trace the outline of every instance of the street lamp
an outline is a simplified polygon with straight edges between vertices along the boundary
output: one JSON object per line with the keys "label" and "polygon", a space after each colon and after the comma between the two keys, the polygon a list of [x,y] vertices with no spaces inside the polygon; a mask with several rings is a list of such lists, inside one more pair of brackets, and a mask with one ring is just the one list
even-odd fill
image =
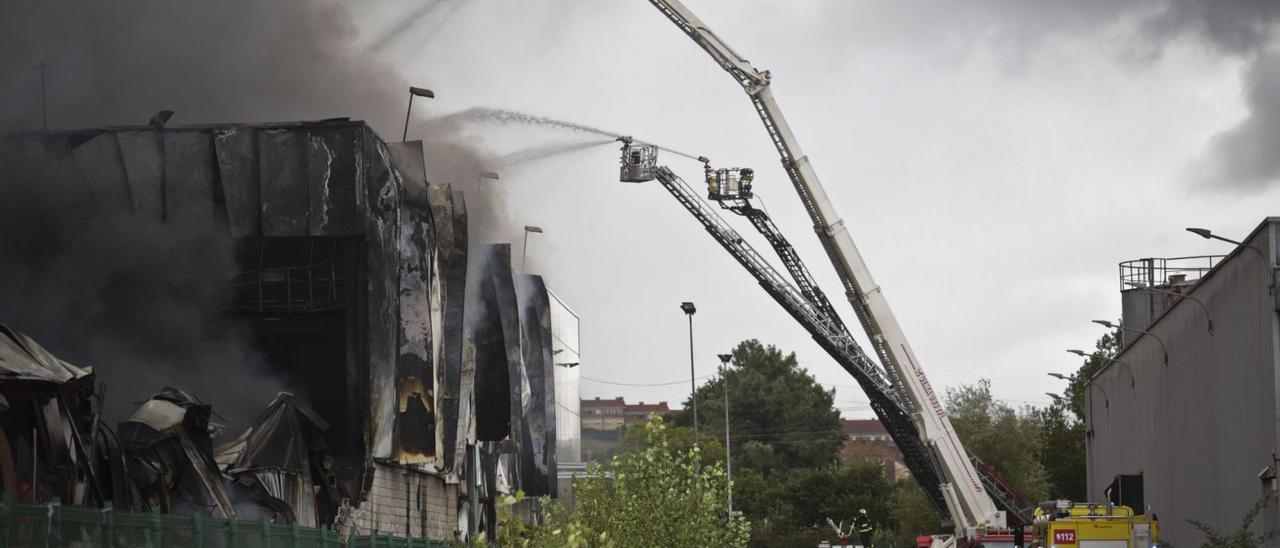
{"label": "street lamp", "polygon": [[1131,390],[1136,386],[1136,380],[1131,367],[1127,362],[1100,354],[1092,354],[1076,349],[1068,349],[1067,352],[1086,358],[1097,358],[1120,364],[1125,367],[1131,379]]}
{"label": "street lamp", "polygon": [[524,241],[522,251],[522,256],[521,271],[526,272],[525,268],[527,251],[528,235],[531,233],[536,233],[540,234],[543,233],[543,228],[536,226],[526,225],[524,228]]}
{"label": "street lamp", "polygon": [[1068,376],[1060,373],[1052,372],[1048,372],[1047,375],[1057,379],[1070,381],[1074,379],[1074,376]]}
{"label": "street lamp", "polygon": [[434,92],[429,89],[411,86],[409,89],[410,95],[402,137],[402,142],[407,140],[407,128],[409,121],[414,97],[435,98]]}
{"label": "street lamp", "polygon": [[1159,343],[1162,348],[1164,364],[1167,366],[1168,362],[1168,358],[1167,347],[1164,341],[1159,337],[1150,331],[1118,325],[1105,320],[1092,320],[1092,322],[1113,329],[1121,329],[1127,331],[1133,331],[1149,335]]}
{"label": "street lamp", "polygon": [[694,350],[692,320],[696,310],[694,303],[690,302],[682,302],[680,306],[681,310],[688,316],[689,330],[690,356],[691,389],[691,393],[693,416],[693,421],[695,436],[695,445],[699,440],[699,432],[697,410],[696,387],[694,364]]}
{"label": "street lamp", "polygon": [[1189,227],[1184,230],[1200,236],[1206,239],[1214,239],[1249,249],[1259,256],[1265,262],[1269,260],[1258,250],[1251,246],[1244,245],[1242,242],[1223,237],[1212,233],[1211,230],[1204,228]]}
{"label": "street lamp", "polygon": [[1050,393],[1046,392],[1047,393],[1043,393],[1048,396],[1056,403],[1062,403],[1062,397],[1059,395],[1054,393]]}
{"label": "street lamp", "polygon": [[1208,333],[1213,336],[1213,322],[1206,305],[1203,301],[1189,295],[1152,286],[1148,286],[1130,281],[1125,281],[1124,284],[1131,287],[1164,294],[1176,296],[1183,298],[1196,303],[1202,310],[1206,317],[1208,325]]}
{"label": "street lamp", "polygon": [[728,513],[731,520],[733,511],[732,492],[732,467],[730,437],[730,409],[729,388],[727,374],[732,356],[731,354],[719,354],[718,357],[722,363],[721,374],[725,398],[725,439],[726,465],[728,485]]}

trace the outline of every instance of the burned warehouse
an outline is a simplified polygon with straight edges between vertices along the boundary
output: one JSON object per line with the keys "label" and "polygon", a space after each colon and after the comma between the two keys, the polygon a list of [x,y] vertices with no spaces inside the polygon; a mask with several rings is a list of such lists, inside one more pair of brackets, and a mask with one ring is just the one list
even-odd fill
{"label": "burned warehouse", "polygon": [[[77,350],[68,364],[56,343],[48,351],[14,324],[0,332],[0,462],[4,492],[18,502],[49,503],[275,522],[354,533],[381,532],[407,537],[447,540],[493,529],[498,495],[519,489],[532,498],[556,495],[557,464],[556,387],[550,296],[542,277],[513,271],[509,246],[469,239],[467,208],[462,193],[427,181],[422,142],[386,143],[365,123],[341,119],[302,123],[166,126],[160,116],[149,126],[27,133],[5,138],[6,163],[71,199],[59,201],[69,219],[123,214],[129,225],[172,234],[200,234],[196,240],[231,258],[196,274],[202,284],[216,284],[215,298],[198,302],[249,347],[244,359],[260,363],[261,378],[241,376],[234,359],[184,365],[193,377],[223,379],[184,387],[181,378],[150,378],[145,368],[111,376],[130,379],[124,389],[104,383],[93,353]],[[246,399],[270,387],[275,399],[257,397],[249,409],[219,408],[219,402]],[[115,418],[110,409],[129,410]]]}

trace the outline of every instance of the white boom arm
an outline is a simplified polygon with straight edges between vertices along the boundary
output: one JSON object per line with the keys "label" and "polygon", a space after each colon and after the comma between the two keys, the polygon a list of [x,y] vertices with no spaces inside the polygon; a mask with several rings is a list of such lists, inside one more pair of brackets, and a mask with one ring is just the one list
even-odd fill
{"label": "white boom arm", "polygon": [[875,282],[846,227],[828,198],[811,164],[802,151],[771,93],[769,71],[759,71],[727,45],[678,0],[649,0],[739,82],[750,97],[781,157],[783,165],[806,207],[821,241],[846,290],[847,296],[882,362],[914,409],[914,418],[926,444],[931,447],[944,475],[941,489],[960,536],[970,536],[979,528],[1006,526],[1006,517],[990,497],[952,426],[941,401],[920,366],[880,287]]}

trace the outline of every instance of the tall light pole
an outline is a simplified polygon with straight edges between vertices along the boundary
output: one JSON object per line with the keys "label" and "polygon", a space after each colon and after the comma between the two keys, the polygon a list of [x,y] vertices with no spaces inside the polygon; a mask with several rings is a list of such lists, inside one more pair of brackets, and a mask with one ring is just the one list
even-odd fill
{"label": "tall light pole", "polygon": [[1184,229],[1205,239],[1214,239],[1249,249],[1259,256],[1264,262],[1268,262],[1267,258],[1258,250],[1239,241],[1234,240],[1214,234],[1210,229],[1191,227]]}
{"label": "tall light pole", "polygon": [[433,91],[429,89],[410,86],[409,90],[410,94],[402,138],[402,142],[407,140],[407,128],[409,121],[414,97],[435,98],[435,95]]}
{"label": "tall light pole", "polygon": [[1202,301],[1189,295],[1152,286],[1144,285],[1130,281],[1125,281],[1124,284],[1131,287],[1157,293],[1165,294],[1179,297],[1195,303],[1201,308],[1205,315],[1207,320],[1209,334],[1213,336],[1213,322],[1206,304]]}
{"label": "tall light pole", "polygon": [[721,374],[725,398],[725,440],[726,466],[728,485],[727,497],[728,505],[728,513],[732,521],[733,506],[732,489],[733,484],[732,475],[731,443],[730,436],[730,410],[729,387],[727,374],[732,356],[731,354],[719,354],[718,356],[722,363]]}
{"label": "tall light pole", "polygon": [[1163,354],[1163,360],[1165,365],[1168,366],[1168,358],[1167,347],[1165,343],[1160,337],[1149,331],[1136,328],[1126,327],[1122,325],[1118,325],[1106,320],[1092,320],[1092,322],[1113,329],[1120,329],[1126,331],[1132,331],[1144,334],[1149,335],[1158,342],[1161,346]]}
{"label": "tall light pole", "polygon": [[524,228],[524,241],[522,249],[522,253],[521,272],[526,272],[525,268],[526,262],[527,249],[528,237],[530,233],[536,233],[540,234],[543,233],[543,228],[536,226],[526,225]]}
{"label": "tall light pole", "polygon": [[486,179],[496,180],[500,180],[500,176],[497,172],[491,171],[479,171],[477,177],[478,175],[478,189],[483,187],[483,181]]}
{"label": "tall light pole", "polygon": [[687,315],[689,327],[690,360],[691,386],[691,395],[693,415],[693,421],[695,437],[695,446],[699,440],[699,431],[697,409],[696,388],[696,384],[694,364],[694,350],[692,320],[693,316],[696,312],[696,308],[693,302],[682,302],[680,306],[681,310]]}
{"label": "tall light pole", "polygon": [[1076,349],[1068,349],[1065,351],[1086,358],[1095,358],[1105,360],[1109,362],[1117,363],[1125,367],[1131,379],[1131,390],[1136,387],[1136,379],[1133,373],[1132,368],[1127,362],[1100,354],[1092,354]]}

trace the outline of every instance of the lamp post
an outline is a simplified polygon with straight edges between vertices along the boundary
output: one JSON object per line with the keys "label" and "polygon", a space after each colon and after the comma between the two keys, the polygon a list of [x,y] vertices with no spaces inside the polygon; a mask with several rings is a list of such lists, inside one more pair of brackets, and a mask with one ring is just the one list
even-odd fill
{"label": "lamp post", "polygon": [[1159,343],[1162,348],[1164,364],[1167,366],[1168,362],[1168,356],[1167,347],[1165,343],[1160,337],[1149,331],[1115,324],[1105,320],[1092,320],[1092,322],[1110,328],[1137,332],[1149,335]]}
{"label": "lamp post", "polygon": [[692,320],[696,310],[694,303],[690,302],[682,302],[680,308],[688,317],[689,330],[691,389],[691,396],[693,415],[693,421],[695,437],[695,446],[699,440],[699,431],[697,411],[696,386],[694,363],[694,350]]}
{"label": "lamp post", "polygon": [[1268,262],[1267,258],[1258,250],[1239,241],[1233,240],[1219,235],[1213,234],[1211,230],[1204,228],[1188,227],[1185,230],[1206,239],[1214,239],[1249,249],[1259,256],[1264,262]]}
{"label": "lamp post", "polygon": [[402,138],[402,142],[407,140],[407,128],[409,121],[414,97],[435,98],[435,95],[433,91],[429,89],[411,86],[409,89],[410,94]]}
{"label": "lamp post", "polygon": [[[1092,386],[1098,388],[1103,393],[1105,405],[1109,410],[1109,399],[1104,389],[1100,386],[1090,381],[1086,381],[1086,386]],[[1055,378],[1063,380],[1072,381],[1075,379],[1075,375],[1068,376],[1060,373],[1050,372],[1048,375]],[[1048,395],[1056,402],[1061,402],[1063,398],[1059,395],[1051,393],[1045,393]]]}
{"label": "lamp post", "polygon": [[482,187],[483,183],[483,180],[487,179],[496,180],[500,180],[500,176],[497,172],[491,171],[478,171],[478,187]]}
{"label": "lamp post", "polygon": [[731,354],[719,354],[718,357],[722,363],[721,374],[725,398],[725,440],[726,466],[728,485],[727,497],[728,505],[728,512],[731,521],[733,510],[732,485],[733,485],[732,476],[731,444],[730,435],[730,409],[729,388],[727,374],[732,356]]}
{"label": "lamp post", "polygon": [[1132,368],[1127,362],[1100,354],[1092,354],[1076,349],[1068,349],[1067,352],[1086,358],[1097,358],[1120,364],[1125,367],[1131,379],[1131,391],[1136,385],[1136,379],[1133,373]]}
{"label": "lamp post", "polygon": [[524,241],[522,249],[522,253],[521,272],[526,272],[525,268],[527,251],[528,235],[531,233],[536,233],[540,234],[543,233],[543,228],[536,226],[526,225],[524,228]]}
{"label": "lamp post", "polygon": [[1205,314],[1208,326],[1208,333],[1213,336],[1213,322],[1206,304],[1202,301],[1189,295],[1152,286],[1148,286],[1127,280],[1124,284],[1131,287],[1158,293],[1176,296],[1196,303],[1202,310]]}

